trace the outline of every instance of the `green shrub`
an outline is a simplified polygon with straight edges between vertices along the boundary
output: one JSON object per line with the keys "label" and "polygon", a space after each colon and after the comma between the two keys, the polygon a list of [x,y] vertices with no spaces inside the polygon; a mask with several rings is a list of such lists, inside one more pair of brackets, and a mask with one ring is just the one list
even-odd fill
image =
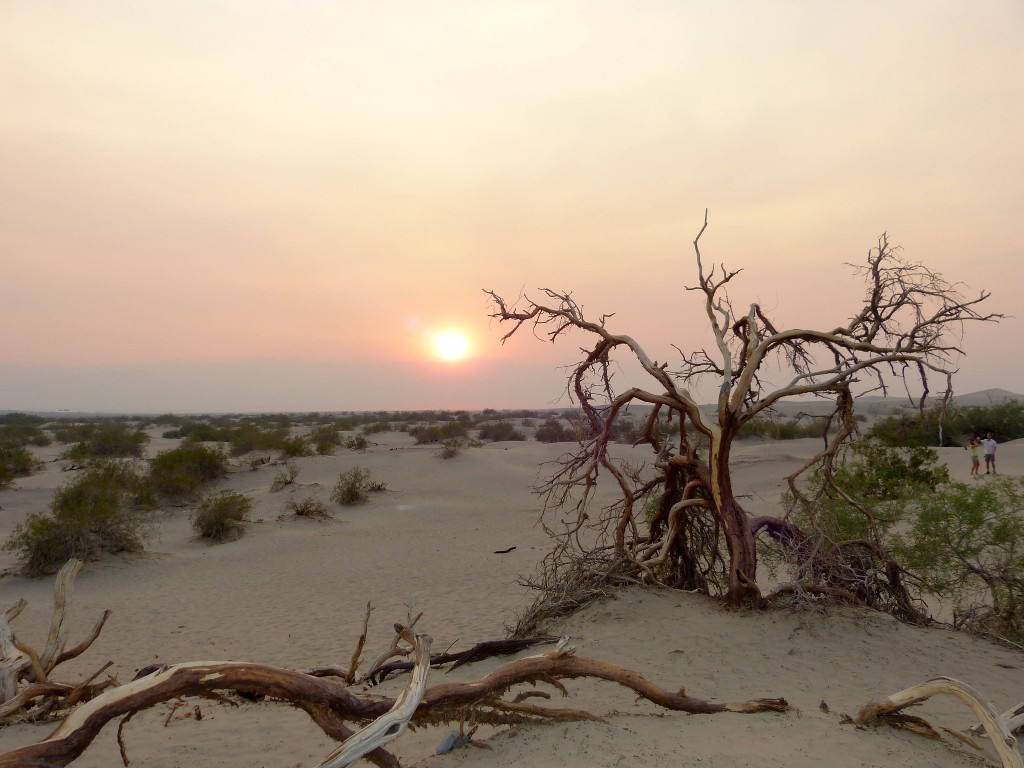
{"label": "green shrub", "polygon": [[85,438],[64,452],[64,457],[78,461],[96,458],[118,458],[141,457],[145,446],[150,439],[146,433],[123,422],[115,422],[96,424]]}
{"label": "green shrub", "polygon": [[545,443],[570,442],[575,442],[576,438],[573,432],[565,428],[559,420],[555,419],[548,419],[541,426],[536,429],[534,437],[537,441]]}
{"label": "green shrub", "polygon": [[201,444],[186,443],[176,448],[162,452],[151,460],[146,483],[153,493],[172,501],[182,501],[196,498],[202,486],[227,474],[228,463],[226,457],[220,450]]}
{"label": "green shrub", "polygon": [[240,456],[253,451],[268,451],[275,450],[282,451],[285,441],[290,437],[288,428],[278,428],[264,429],[252,424],[245,424],[230,432],[231,456]]}
{"label": "green shrub", "polygon": [[479,436],[481,440],[486,440],[494,442],[505,441],[523,441],[527,440],[527,436],[523,433],[515,429],[514,425],[509,421],[502,420],[483,424],[480,428]]}
{"label": "green shrub", "polygon": [[366,451],[369,446],[369,442],[364,435],[356,435],[349,438],[346,442],[346,447],[351,450],[362,451]]}
{"label": "green shrub", "polygon": [[244,531],[243,525],[252,509],[252,500],[245,495],[229,490],[225,490],[204,500],[192,516],[193,528],[199,536],[217,542],[221,542],[241,536]]}
{"label": "green shrub", "polygon": [[331,424],[318,427],[310,434],[309,439],[312,444],[315,448],[317,454],[322,455],[334,455],[336,448],[341,445],[341,439],[339,431],[336,425]]}
{"label": "green shrub", "polygon": [[305,437],[299,436],[289,436],[281,441],[280,450],[282,455],[286,457],[307,457],[313,455],[313,449],[310,443]]}
{"label": "green shrub", "polygon": [[390,423],[386,421],[378,421],[373,423],[363,425],[361,429],[364,434],[371,434],[387,432],[391,431]]}
{"label": "green shrub", "polygon": [[332,492],[331,501],[343,505],[350,505],[362,503],[368,500],[370,493],[377,493],[387,491],[387,486],[385,482],[371,480],[371,473],[357,466],[341,474]]}
{"label": "green shrub", "polygon": [[1024,480],[998,478],[974,483],[951,483],[938,493],[926,494],[916,500],[909,530],[896,538],[895,550],[906,568],[918,578],[926,591],[951,601],[955,604],[954,623],[969,629],[1017,641],[1024,639]]}
{"label": "green shrub", "polygon": [[0,489],[7,488],[18,477],[23,477],[31,475],[37,463],[36,459],[28,449],[23,446],[0,444]]}
{"label": "green shrub", "polygon": [[32,445],[41,447],[49,445],[52,441],[48,434],[34,424],[11,424],[0,426],[0,445],[25,446]]}
{"label": "green shrub", "polygon": [[100,460],[91,465],[74,480],[58,489],[48,513],[30,513],[25,522],[16,526],[4,548],[17,552],[25,575],[37,576],[55,573],[69,558],[94,559],[104,552],[140,551],[149,525],[137,503],[141,484],[140,476],[130,464],[109,460]]}
{"label": "green shrub", "polygon": [[40,425],[46,423],[46,419],[42,417],[23,413],[24,412],[7,412],[0,415],[0,425]]}

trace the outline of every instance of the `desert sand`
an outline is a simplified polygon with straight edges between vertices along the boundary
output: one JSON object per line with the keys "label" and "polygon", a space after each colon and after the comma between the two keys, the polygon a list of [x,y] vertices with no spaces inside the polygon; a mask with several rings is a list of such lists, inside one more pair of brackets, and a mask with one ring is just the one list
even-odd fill
{"label": "desert sand", "polygon": [[[76,582],[70,642],[84,635],[104,608],[114,614],[87,654],[61,667],[62,680],[88,676],[109,659],[122,683],[144,666],[194,660],[245,660],[302,669],[329,664],[346,664],[356,643],[367,601],[374,605],[365,657],[372,657],[390,642],[391,626],[411,609],[424,614],[416,628],[434,637],[434,651],[499,638],[533,597],[516,579],[532,572],[549,544],[538,520],[539,502],[531,490],[544,461],[555,458],[565,447],[528,442],[491,443],[443,461],[436,446],[417,446],[407,434],[383,433],[365,453],[341,449],[336,456],[296,459],[301,471],[296,486],[270,493],[277,467],[236,470],[218,485],[251,494],[256,508],[243,538],[213,546],[192,537],[187,507],[160,510],[146,553],[87,563]],[[597,603],[549,628],[553,634],[568,635],[579,654],[630,667],[662,687],[717,701],[784,696],[794,708],[786,714],[696,716],[663,711],[608,683],[568,681],[569,705],[601,715],[607,722],[481,731],[477,738],[491,749],[466,748],[436,757],[445,726],[408,732],[390,746],[406,766],[665,766],[887,766],[947,767],[991,764],[993,758],[950,740],[939,742],[883,727],[860,729],[840,721],[865,703],[940,674],[971,683],[1001,710],[1024,700],[1024,654],[974,637],[938,628],[913,628],[874,611],[844,608],[732,612],[705,596],[638,587]],[[303,714],[276,703],[229,705],[200,699],[169,718],[170,703],[137,715],[125,729],[128,754],[134,766],[314,766],[336,746]],[[752,514],[776,510],[783,477],[817,446],[813,439],[783,442],[740,441],[734,453],[738,489]],[[338,474],[358,464],[388,484],[390,490],[355,508],[332,505],[333,520],[306,520],[284,513],[289,495],[315,495],[326,501]],[[65,478],[56,446],[32,449],[47,463],[43,471],[0,493],[0,538],[29,513],[46,509],[54,490]],[[43,645],[51,617],[52,579],[0,578],[0,607],[25,597],[30,603],[13,628],[28,644]],[[934,723],[964,728],[976,719],[963,703],[939,696],[916,710]],[[107,767],[120,764],[114,726],[109,726],[74,765]],[[0,728],[0,753],[43,738],[54,728],[54,723]],[[1018,476],[1024,468],[1024,441],[999,447],[1000,472]],[[504,662],[494,659],[456,669],[447,679],[474,680]],[[969,460],[962,449],[941,450],[955,478],[967,480]],[[177,445],[155,431],[148,454]],[[378,690],[394,696],[406,681],[399,675]],[[0,569],[15,566],[14,554],[0,551]],[[202,720],[185,716],[198,702]],[[444,680],[444,671],[432,671],[431,682]]]}

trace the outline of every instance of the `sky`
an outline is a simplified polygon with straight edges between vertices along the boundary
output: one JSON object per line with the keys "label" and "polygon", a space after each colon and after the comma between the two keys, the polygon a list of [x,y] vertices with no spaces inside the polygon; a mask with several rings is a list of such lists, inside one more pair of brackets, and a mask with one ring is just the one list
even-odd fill
{"label": "sky", "polygon": [[[590,315],[611,314],[609,329],[633,335],[659,361],[712,344],[695,284],[694,238],[709,211],[701,248],[705,260],[744,270],[729,286],[735,304],[760,303],[780,327],[835,327],[861,308],[862,288],[844,264],[861,261],[881,233],[970,294],[991,290],[988,310],[1012,315],[999,324],[967,327],[955,387],[963,393],[995,387],[1024,392],[1022,300],[1024,293],[1024,6],[1017,0],[670,2],[398,2],[228,0],[11,2],[0,3],[0,409],[170,413],[567,407],[564,367],[578,358],[582,335],[553,345],[524,334],[502,345],[484,288],[511,299],[546,288],[570,292]],[[434,343],[445,332],[465,344],[464,352]]]}

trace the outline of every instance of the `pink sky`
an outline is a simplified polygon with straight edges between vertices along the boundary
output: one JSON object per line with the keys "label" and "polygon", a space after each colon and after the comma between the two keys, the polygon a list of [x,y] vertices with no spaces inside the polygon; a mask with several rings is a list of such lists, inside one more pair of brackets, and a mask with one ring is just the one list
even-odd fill
{"label": "pink sky", "polygon": [[[691,242],[708,207],[711,223],[701,243],[705,257],[746,271],[732,283],[736,304],[760,301],[782,325],[835,326],[859,308],[860,290],[840,264],[861,259],[883,230],[911,256],[976,291],[991,290],[990,310],[1020,316],[1024,229],[1024,5],[1007,2],[515,2],[280,3],[260,0],[0,4],[0,326],[6,330],[0,360],[0,409],[139,411],[293,410],[564,406],[562,365],[573,360],[579,343],[552,346],[523,339],[502,347],[481,288],[512,296],[544,286],[571,291],[594,314],[616,312],[610,327],[636,336],[658,360],[675,360],[672,343],[687,349],[709,345],[696,296],[681,289],[695,281]],[[1014,351],[1024,329],[1016,316],[997,326],[969,327],[957,389],[1024,389],[1024,357]],[[461,363],[438,362],[429,343],[430,334],[452,328],[467,334],[472,355]]]}

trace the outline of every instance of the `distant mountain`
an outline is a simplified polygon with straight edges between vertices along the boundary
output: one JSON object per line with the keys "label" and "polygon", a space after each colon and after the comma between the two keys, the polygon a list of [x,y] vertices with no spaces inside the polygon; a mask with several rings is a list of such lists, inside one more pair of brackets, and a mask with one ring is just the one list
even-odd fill
{"label": "distant mountain", "polygon": [[957,404],[963,406],[984,406],[999,403],[1009,400],[1024,401],[1024,395],[1018,394],[999,388],[993,388],[963,395],[954,395],[954,399]]}

